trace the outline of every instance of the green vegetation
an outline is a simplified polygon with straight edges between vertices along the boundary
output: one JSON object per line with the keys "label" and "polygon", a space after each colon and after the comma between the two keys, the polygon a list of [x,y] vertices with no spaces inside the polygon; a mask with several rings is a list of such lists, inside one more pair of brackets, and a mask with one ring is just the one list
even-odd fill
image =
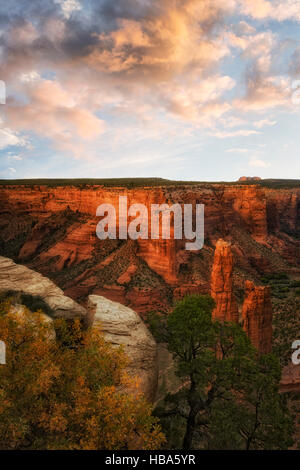
{"label": "green vegetation", "polygon": [[291,297],[288,301],[284,299],[274,299],[273,304],[274,313],[273,320],[273,325],[274,329],[273,336],[273,351],[279,359],[282,366],[290,364],[291,360],[291,346],[294,341],[299,338],[300,324],[299,311],[300,313],[300,299],[296,297]]}
{"label": "green vegetation", "polygon": [[1,293],[0,297],[0,301],[4,301],[8,299],[14,304],[18,304],[23,305],[28,308],[31,312],[35,312],[40,310],[49,316],[53,316],[53,309],[47,304],[43,298],[38,295],[31,295],[20,291],[9,290]]}
{"label": "green vegetation", "polygon": [[[97,450],[101,449],[114,450],[159,449],[165,440],[156,418],[151,415],[152,407],[143,397],[128,392],[135,384],[134,380],[124,376],[127,359],[122,349],[113,347],[105,341],[101,332],[91,329],[87,331],[83,330],[78,319],[68,326],[63,319],[54,320],[53,324],[45,321],[39,312],[30,312],[25,309],[21,319],[11,313],[10,302],[8,300],[0,302],[0,338],[6,345],[6,365],[0,367],[0,450]],[[54,327],[60,334],[59,341],[53,334]]]}
{"label": "green vegetation", "polygon": [[167,448],[202,449],[286,449],[292,445],[293,420],[289,413],[285,397],[278,392],[281,375],[281,369],[278,359],[272,354],[260,356],[253,347],[240,325],[212,321],[211,317],[214,301],[208,296],[190,296],[179,302],[167,318],[154,315],[149,319],[153,332],[158,340],[166,343],[173,356],[176,367],[176,372],[181,381],[181,385],[175,393],[169,395],[157,406],[156,413],[160,419],[167,438]]}
{"label": "green vegetation", "polygon": [[0,180],[0,185],[5,186],[27,185],[32,186],[39,186],[43,185],[51,187],[68,186],[79,186],[83,188],[88,188],[92,186],[117,187],[125,187],[129,188],[142,187],[171,186],[200,185],[206,187],[214,184],[231,185],[244,185],[255,184],[265,187],[283,189],[298,187],[300,187],[300,180],[279,180],[271,179],[249,182],[222,182],[224,181],[214,182],[188,181],[177,181],[154,177],[152,178],[118,178],[96,179],[81,178],[73,179],[28,179],[6,180]]}
{"label": "green vegetation", "polygon": [[299,295],[297,287],[300,285],[300,281],[292,281],[286,273],[267,273],[261,278],[261,282],[271,286],[271,294],[274,299],[282,299],[280,300],[287,299],[292,297],[296,297]]}

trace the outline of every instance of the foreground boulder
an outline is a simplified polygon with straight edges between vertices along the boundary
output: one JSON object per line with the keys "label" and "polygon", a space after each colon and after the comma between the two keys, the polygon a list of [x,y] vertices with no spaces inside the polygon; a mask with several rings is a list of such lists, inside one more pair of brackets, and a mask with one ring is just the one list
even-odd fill
{"label": "foreground boulder", "polygon": [[16,264],[10,259],[0,256],[0,292],[14,291],[21,292],[34,296],[40,296],[52,310],[54,317],[62,317],[68,319],[77,318],[84,319],[86,315],[86,310],[70,298],[64,295],[63,291],[47,278],[36,272],[24,266]]}
{"label": "foreground boulder", "polygon": [[89,295],[88,306],[89,323],[94,328],[99,328],[103,333],[106,341],[116,346],[122,345],[130,361],[127,370],[129,374],[136,377],[140,380],[139,389],[145,396],[148,400],[153,401],[155,397],[157,386],[157,351],[156,342],[147,328],[136,312],[129,308],[100,296],[94,295]]}

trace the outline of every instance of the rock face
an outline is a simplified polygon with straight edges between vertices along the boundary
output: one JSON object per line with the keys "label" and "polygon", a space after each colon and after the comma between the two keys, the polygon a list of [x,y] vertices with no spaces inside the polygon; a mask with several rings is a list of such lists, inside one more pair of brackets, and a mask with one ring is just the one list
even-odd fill
{"label": "rock face", "polygon": [[[126,353],[130,360],[128,371],[141,380],[140,389],[149,400],[154,400],[157,386],[157,372],[156,343],[141,319],[134,311],[129,308],[100,296],[94,295],[89,296],[88,303],[88,311],[70,298],[64,295],[63,291],[47,278],[36,272],[24,266],[16,264],[8,258],[0,257],[0,292],[18,291],[35,296],[40,296],[52,308],[54,317],[63,317],[67,319],[76,318],[81,318],[88,327],[99,328],[103,331],[106,341],[114,345],[123,345]],[[24,306],[16,304],[11,307],[10,315],[18,317],[21,321],[24,311]],[[46,322],[53,322],[47,315],[41,315]]]}
{"label": "rock face", "polygon": [[[269,188],[248,182],[241,184],[225,184],[204,183],[185,185],[127,188],[96,185],[76,185],[68,184],[64,186],[46,185],[0,185],[0,254],[21,263],[51,279],[64,290],[65,294],[83,303],[90,294],[102,295],[131,307],[142,315],[153,310],[167,311],[175,298],[180,297],[184,291],[181,286],[186,286],[187,292],[210,291],[210,282],[207,275],[213,260],[215,243],[221,238],[232,241],[241,276],[234,279],[241,290],[244,280],[260,276],[265,272],[286,272],[298,269],[297,262],[299,250],[300,206],[300,188],[296,185],[285,189]],[[194,208],[197,203],[205,204],[205,247],[199,252],[187,252],[184,248],[185,240],[99,240],[96,235],[96,227],[99,220],[96,216],[97,207],[103,203],[113,204],[117,213],[117,230],[119,227],[119,196],[127,196],[128,206],[135,204],[144,204],[150,213],[150,204],[191,204]]]}
{"label": "rock face", "polygon": [[233,256],[230,243],[223,240],[219,240],[216,245],[214,260],[211,277],[211,297],[216,301],[216,306],[212,314],[212,317],[220,321],[238,322],[239,317],[237,304],[234,297],[233,288]]}
{"label": "rock face", "polygon": [[38,295],[43,298],[45,302],[49,305],[54,312],[54,316],[68,318],[79,318],[84,319],[86,315],[86,310],[70,298],[64,295],[63,291],[59,288],[50,280],[38,273],[24,266],[15,264],[12,260],[0,256],[0,291],[10,291],[8,290],[20,291],[32,295]]}
{"label": "rock face", "polygon": [[99,328],[104,334],[105,340],[116,346],[123,345],[124,349],[130,360],[128,367],[129,374],[139,378],[140,382],[140,390],[148,400],[153,401],[155,397],[157,386],[158,373],[157,368],[157,347],[155,341],[143,322],[135,311],[129,308],[100,296],[94,295],[90,295],[88,301],[88,309],[89,323],[94,328]]}
{"label": "rock face", "polygon": [[246,281],[245,286],[245,298],[242,311],[243,323],[243,327],[248,336],[253,344],[262,355],[271,352],[272,346],[272,320],[273,316],[272,311],[272,307],[270,291],[270,287],[259,286],[255,286],[253,282],[249,281]]}
{"label": "rock face", "polygon": [[252,177],[247,176],[243,176],[239,178],[239,181],[242,182],[260,181],[261,179],[261,178],[256,176]]}
{"label": "rock face", "polygon": [[300,366],[298,365],[289,364],[288,366],[284,367],[280,384],[280,391],[285,392],[300,391]]}

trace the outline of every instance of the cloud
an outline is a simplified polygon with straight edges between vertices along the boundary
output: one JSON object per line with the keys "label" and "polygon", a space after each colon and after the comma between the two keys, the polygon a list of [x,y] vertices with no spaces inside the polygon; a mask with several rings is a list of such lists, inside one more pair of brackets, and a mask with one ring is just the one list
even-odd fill
{"label": "cloud", "polygon": [[23,160],[23,157],[19,155],[9,155],[9,157],[7,157],[11,160],[14,160],[19,161]]}
{"label": "cloud", "polygon": [[0,150],[13,146],[25,146],[26,142],[24,138],[20,137],[16,132],[9,128],[5,127],[6,128],[0,128]]}
{"label": "cloud", "polygon": [[36,81],[41,79],[41,77],[39,73],[33,70],[27,73],[24,73],[20,75],[20,81],[25,83],[32,82]]}
{"label": "cloud", "polygon": [[[291,103],[291,82],[289,76],[282,74],[282,67],[280,76],[274,65],[280,60],[284,49],[283,44],[278,35],[268,29],[262,32],[250,34],[238,34],[232,31],[227,34],[228,42],[235,48],[240,51],[241,59],[245,61],[246,65],[244,78],[245,92],[243,97],[236,98],[233,103],[234,107],[243,112],[259,112],[273,108],[280,107],[289,107]],[[264,11],[263,5],[269,2],[258,2],[256,6],[259,7],[257,11]],[[251,3],[251,9],[255,4],[255,2]]]}
{"label": "cloud", "polygon": [[129,80],[154,82],[169,79],[173,76],[196,68],[198,76],[229,54],[229,50],[221,35],[217,33],[212,34],[212,28],[220,23],[220,19],[225,15],[226,5],[219,0],[211,1],[212,0],[176,2],[166,0],[159,3],[154,1],[153,9],[148,9],[147,13],[140,19],[116,18],[114,28],[110,31],[94,35],[95,41],[84,58],[90,68],[103,72],[121,75]]}
{"label": "cloud", "polygon": [[79,11],[83,8],[78,0],[54,0],[55,2],[56,3],[60,5],[64,16],[65,16],[65,18],[69,19],[74,12]]}
{"label": "cloud", "polygon": [[280,78],[269,76],[264,76],[253,69],[249,74],[247,80],[247,91],[245,96],[241,99],[237,99],[234,103],[236,108],[246,112],[253,111],[262,111],[278,107],[285,107],[291,105],[291,92],[290,81],[284,77]]}
{"label": "cloud", "polygon": [[249,129],[243,129],[239,130],[230,132],[217,130],[211,133],[210,134],[210,135],[218,138],[222,138],[243,137],[247,137],[260,134],[258,131]]}
{"label": "cloud", "polygon": [[199,81],[190,81],[189,86],[177,83],[163,85],[160,89],[160,99],[165,105],[166,109],[172,113],[194,122],[209,126],[211,125],[213,120],[220,117],[232,108],[229,103],[221,99],[224,93],[234,88],[236,82],[231,77],[227,76],[213,75]]}
{"label": "cloud", "polygon": [[229,153],[245,154],[249,152],[250,150],[246,148],[230,148],[232,149],[227,149],[226,152]]}
{"label": "cloud", "polygon": [[264,19],[272,19],[277,21],[281,21],[290,20],[300,21],[300,0],[272,0],[272,2],[267,0],[240,0],[240,8],[242,13],[250,16],[254,18],[259,20]]}
{"label": "cloud", "polygon": [[271,166],[271,164],[261,159],[254,157],[249,161],[249,166],[253,167],[262,168],[267,168]]}
{"label": "cloud", "polygon": [[[18,132],[32,132],[51,141],[55,147],[77,156],[86,156],[93,143],[96,150],[108,131],[115,141],[126,140],[128,134],[136,136],[170,134],[181,127],[181,132],[205,132],[218,138],[246,137],[259,134],[261,129],[276,122],[261,117],[261,111],[290,105],[290,78],[286,75],[279,75],[274,65],[281,53],[279,37],[272,30],[259,31],[259,20],[274,19],[298,19],[299,2],[292,1],[240,0],[125,0],[92,0],[18,1],[12,0],[9,11],[0,5],[0,63],[2,76],[9,84],[10,94],[7,106],[7,126],[16,137]],[[241,71],[233,77],[232,60],[238,61]],[[228,58],[231,67],[223,67]],[[248,117],[250,112],[260,115]]]}
{"label": "cloud", "polygon": [[44,137],[52,139],[58,148],[66,149],[70,149],[70,143],[76,147],[78,141],[95,139],[105,132],[105,122],[81,105],[80,98],[68,90],[63,89],[59,82],[52,80],[40,79],[26,82],[26,94],[28,102],[24,104],[15,103],[11,103],[7,110],[7,118],[10,125],[19,130],[33,131]]}
{"label": "cloud", "polygon": [[254,122],[254,125],[255,127],[260,129],[266,126],[273,126],[277,124],[277,121],[273,121],[267,118],[268,119],[263,119],[259,121]]}

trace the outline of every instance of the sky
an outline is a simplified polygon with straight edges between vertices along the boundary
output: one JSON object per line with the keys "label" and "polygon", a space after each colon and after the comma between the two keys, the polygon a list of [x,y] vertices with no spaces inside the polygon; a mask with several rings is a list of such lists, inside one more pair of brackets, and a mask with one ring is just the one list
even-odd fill
{"label": "sky", "polygon": [[[12,0],[0,3],[0,104],[0,179],[34,178],[86,178],[159,177],[181,180],[214,181],[235,181],[241,176],[258,176],[262,178],[300,178],[300,0],[34,0]],[[4,83],[6,90],[6,103],[3,98]]]}

